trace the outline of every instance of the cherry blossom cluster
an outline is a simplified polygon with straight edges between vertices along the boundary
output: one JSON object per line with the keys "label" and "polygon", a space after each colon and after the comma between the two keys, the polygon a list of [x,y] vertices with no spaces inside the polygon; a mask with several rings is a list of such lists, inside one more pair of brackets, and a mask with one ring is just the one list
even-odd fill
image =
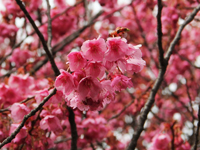
{"label": "cherry blossom cluster", "polygon": [[55,86],[59,92],[61,90],[68,105],[74,108],[77,108],[82,111],[90,109],[93,110],[98,110],[102,109],[105,105],[109,103],[115,99],[115,92],[119,92],[123,89],[133,86],[131,79],[126,76],[125,77],[125,73],[129,73],[133,74],[141,71],[145,64],[145,62],[142,58],[142,53],[138,46],[133,46],[132,44],[128,44],[125,38],[117,37],[109,37],[106,42],[103,38],[99,38],[85,41],[81,47],[81,51],[71,52],[68,56],[68,61],[69,67],[71,72],[61,70],[61,74],[56,78]]}

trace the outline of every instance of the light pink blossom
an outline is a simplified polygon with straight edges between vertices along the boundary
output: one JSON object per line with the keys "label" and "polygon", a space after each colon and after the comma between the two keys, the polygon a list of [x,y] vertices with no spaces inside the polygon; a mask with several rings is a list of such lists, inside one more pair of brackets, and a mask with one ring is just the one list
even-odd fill
{"label": "light pink blossom", "polygon": [[40,122],[40,127],[44,130],[48,129],[48,131],[58,132],[62,131],[62,127],[59,119],[55,116],[51,115],[48,115],[44,117]]}
{"label": "light pink blossom", "polygon": [[108,49],[105,54],[105,59],[108,61],[115,61],[119,59],[120,59],[125,56],[125,53],[128,49],[128,44],[127,44],[125,39],[121,39],[120,37],[115,37],[113,38],[108,38],[106,43],[108,47]]}
{"label": "light pink blossom", "polygon": [[28,114],[30,111],[30,110],[25,104],[15,103],[11,106],[10,111],[11,109],[11,118],[15,121],[13,122],[17,123],[23,120],[24,116]]}
{"label": "light pink blossom", "polygon": [[69,66],[71,71],[77,71],[84,67],[85,66],[87,61],[84,57],[81,52],[71,52],[68,56]]}
{"label": "light pink blossom", "polygon": [[73,79],[73,76],[67,72],[63,70],[61,70],[61,74],[56,78],[55,85],[56,89],[63,92],[63,93],[67,95],[74,90],[75,87]]}
{"label": "light pink blossom", "polygon": [[116,75],[112,81],[111,86],[117,91],[121,91],[122,89],[126,89],[128,87],[132,87],[133,85],[132,80],[131,82],[131,78],[129,78],[123,75],[117,75],[117,77]]}
{"label": "light pink blossom", "polygon": [[107,49],[106,48],[106,44],[104,39],[100,38],[92,40],[89,40],[85,41],[82,46],[81,49],[82,50],[85,57],[89,60],[98,61],[102,61],[104,57],[104,53],[105,53]]}

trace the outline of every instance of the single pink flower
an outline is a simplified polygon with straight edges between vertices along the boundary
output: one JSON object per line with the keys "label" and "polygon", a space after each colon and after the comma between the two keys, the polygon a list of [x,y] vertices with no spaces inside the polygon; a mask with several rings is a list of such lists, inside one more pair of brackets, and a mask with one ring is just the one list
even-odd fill
{"label": "single pink flower", "polygon": [[75,85],[75,87],[77,87],[79,83],[82,78],[86,77],[86,75],[85,71],[81,70],[77,71],[76,71],[72,73]]}
{"label": "single pink flower", "polygon": [[58,132],[62,131],[62,127],[59,119],[55,116],[51,115],[48,115],[44,117],[40,122],[40,127],[44,130],[48,129],[48,131]]}
{"label": "single pink flower", "polygon": [[128,49],[128,44],[127,44],[125,39],[121,39],[120,37],[116,37],[112,38],[108,38],[107,42],[106,43],[108,47],[108,51],[106,51],[105,55],[105,59],[108,61],[115,61],[124,57],[125,55],[125,53]]}
{"label": "single pink flower", "polygon": [[101,84],[96,78],[92,77],[86,77],[84,78],[80,81],[77,89],[79,97],[80,100],[84,100],[86,97],[91,98],[95,101],[96,99],[97,101],[99,93],[102,89],[102,85]]}
{"label": "single pink flower", "polygon": [[164,133],[161,133],[157,134],[154,136],[152,141],[152,145],[150,149],[153,150],[169,150],[169,146],[171,139],[169,135]]}
{"label": "single pink flower", "polygon": [[74,83],[73,76],[67,72],[63,70],[61,70],[61,74],[56,78],[55,85],[56,89],[63,92],[63,93],[67,95],[74,90],[75,86]]}
{"label": "single pink flower", "polygon": [[22,96],[18,91],[17,93],[16,89],[10,88],[7,84],[6,86],[3,82],[1,85],[0,83],[0,105],[6,107],[10,106],[11,105],[16,102],[20,102],[18,101],[23,100]]}
{"label": "single pink flower", "polygon": [[127,59],[127,63],[126,66],[127,72],[131,73],[135,73],[133,72],[137,73],[141,71],[146,64],[146,63],[142,58],[138,59],[133,58],[129,57],[131,58]]}
{"label": "single pink flower", "polygon": [[22,50],[19,48],[18,48],[14,50],[10,59],[10,61],[15,63],[16,67],[19,67],[23,65],[27,62],[27,58],[28,60],[31,56],[32,55],[30,51],[28,50]]}
{"label": "single pink flower", "polygon": [[68,56],[69,66],[71,71],[77,71],[84,67],[86,65],[87,61],[84,57],[81,52],[71,52]]}
{"label": "single pink flower", "polygon": [[98,61],[102,61],[104,57],[104,54],[106,51],[107,50],[105,41],[103,40],[105,39],[99,38],[98,39],[90,40],[85,41],[82,46],[81,49],[83,51],[83,55],[89,60]]}
{"label": "single pink flower", "polygon": [[108,104],[115,99],[115,92],[111,85],[111,81],[109,80],[103,80],[101,83],[103,88],[102,89],[101,94],[100,92],[100,96],[103,100],[103,105],[104,107],[107,103]]}
{"label": "single pink flower", "polygon": [[25,104],[15,103],[11,106],[10,111],[11,109],[11,117],[14,121],[15,122],[17,123],[23,120],[24,116],[28,114],[30,111],[30,110]]}
{"label": "single pink flower", "polygon": [[132,80],[131,82],[131,78],[129,78],[123,75],[117,75],[117,77],[116,75],[112,81],[111,86],[117,91],[121,91],[122,89],[126,89],[128,87],[132,87],[133,85]]}
{"label": "single pink flower", "polygon": [[134,58],[141,58],[142,57],[142,53],[140,49],[138,48],[142,46],[141,45],[137,45],[135,46],[131,44],[128,44],[128,50],[126,51],[126,55],[130,56],[134,56]]}
{"label": "single pink flower", "polygon": [[33,82],[35,82],[33,77],[29,76],[29,74],[24,75],[20,74],[18,75],[14,75],[12,74],[9,79],[8,81],[8,85],[13,88],[16,89],[17,92],[23,95],[33,95],[34,93],[33,94],[33,90],[35,87],[35,83]]}
{"label": "single pink flower", "polygon": [[88,64],[85,69],[86,75],[89,76],[90,76],[101,79],[104,75],[105,73],[105,67],[100,63],[95,62],[92,62],[88,63]]}

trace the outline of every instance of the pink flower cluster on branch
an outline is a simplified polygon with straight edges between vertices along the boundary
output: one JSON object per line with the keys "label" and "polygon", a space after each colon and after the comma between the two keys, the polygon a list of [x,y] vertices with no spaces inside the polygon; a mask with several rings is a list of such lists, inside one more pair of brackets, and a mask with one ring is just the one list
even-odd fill
{"label": "pink flower cluster on branch", "polygon": [[68,60],[69,66],[71,73],[61,69],[61,75],[58,76],[55,82],[55,86],[57,90],[62,92],[66,101],[68,105],[74,108],[77,108],[82,111],[90,109],[91,110],[98,110],[102,109],[105,105],[109,103],[115,99],[115,92],[120,91],[127,88],[133,86],[131,79],[125,76],[125,73],[135,73],[140,72],[146,63],[142,58],[142,53],[138,46],[133,46],[132,44],[128,44],[125,38],[117,37],[109,37],[106,42],[103,38],[99,38],[85,41],[81,47],[81,51],[71,52],[68,56]]}

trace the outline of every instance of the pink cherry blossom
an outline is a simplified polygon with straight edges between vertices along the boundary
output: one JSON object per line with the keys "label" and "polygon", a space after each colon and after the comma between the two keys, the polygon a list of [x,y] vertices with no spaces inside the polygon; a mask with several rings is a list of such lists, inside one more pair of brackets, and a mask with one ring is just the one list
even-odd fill
{"label": "pink cherry blossom", "polygon": [[92,77],[86,77],[84,78],[80,81],[77,89],[79,97],[80,100],[84,100],[86,97],[91,98],[95,101],[96,100],[98,99],[98,95],[102,88],[101,84],[96,78]]}
{"label": "pink cherry blossom", "polygon": [[76,71],[72,73],[75,85],[77,87],[79,83],[82,78],[86,77],[86,75],[85,71],[81,70],[77,71]]}
{"label": "pink cherry blossom", "polygon": [[88,64],[85,69],[86,75],[89,76],[95,77],[101,79],[105,73],[105,67],[100,63],[95,62],[92,62],[88,63]]}
{"label": "pink cherry blossom", "polygon": [[152,146],[151,146],[150,150],[169,150],[169,146],[171,139],[169,135],[164,133],[158,133],[160,134],[156,134],[153,138],[152,142]]}
{"label": "pink cherry blossom", "polygon": [[117,75],[117,77],[116,75],[112,81],[111,86],[117,91],[121,91],[122,89],[126,89],[128,87],[132,87],[133,85],[132,80],[131,82],[131,78],[129,78],[123,75]]}
{"label": "pink cherry blossom", "polygon": [[48,131],[58,132],[62,131],[62,127],[60,123],[60,121],[56,116],[50,115],[46,115],[40,122],[40,127],[44,130],[48,129]]}
{"label": "pink cherry blossom", "polygon": [[100,38],[92,40],[89,40],[85,41],[82,46],[81,49],[83,51],[83,55],[89,60],[98,61],[102,61],[104,57],[104,53],[105,53],[107,49],[106,48],[106,44],[104,39]]}
{"label": "pink cherry blossom", "polygon": [[[27,131],[27,129],[24,125],[20,131],[13,140],[14,143],[18,143],[22,141],[28,134]],[[12,124],[10,130],[10,134],[11,134],[16,130],[19,125],[20,124]]]}
{"label": "pink cherry blossom", "polygon": [[10,59],[10,61],[15,63],[16,67],[21,67],[19,66],[25,65],[26,61],[27,63],[27,58],[28,60],[31,56],[32,55],[30,51],[26,50],[22,50],[19,48],[18,48],[14,50],[13,54]]}
{"label": "pink cherry blossom", "polygon": [[69,66],[71,71],[77,71],[84,67],[86,64],[86,59],[84,57],[81,52],[71,52],[68,56]]}
{"label": "pink cherry blossom", "polygon": [[95,139],[98,139],[99,141],[103,139],[108,132],[108,128],[106,128],[105,123],[106,125],[106,120],[102,117],[98,117],[96,118],[88,118],[84,120],[83,120],[82,124],[85,132],[85,136],[84,138],[88,141],[93,142],[91,141],[95,141]]}
{"label": "pink cherry blossom", "polygon": [[21,93],[18,93],[15,89],[11,88],[7,85],[3,84],[0,84],[0,105],[6,107],[10,106],[11,105],[16,102],[20,102],[18,101],[22,100],[22,95],[19,94]]}
{"label": "pink cherry blossom", "polygon": [[56,0],[54,1],[56,6],[60,9],[62,9],[66,7],[66,1],[64,0]]}
{"label": "pink cherry blossom", "polygon": [[127,62],[126,66],[127,72],[132,73],[133,75],[134,72],[137,73],[141,71],[146,64],[146,63],[142,58],[138,59],[132,58],[130,56],[128,60],[127,58]]}
{"label": "pink cherry blossom", "polygon": [[34,82],[34,78],[30,76],[29,75],[29,74],[24,75],[20,74],[18,75],[14,75],[12,74],[8,81],[8,85],[12,87],[13,89],[14,87],[16,91],[20,93],[19,94],[25,95],[29,95],[32,96],[34,94],[32,90],[33,90],[35,86]]}
{"label": "pink cherry blossom", "polygon": [[120,37],[116,37],[112,38],[108,38],[106,43],[108,47],[108,49],[105,54],[105,59],[108,61],[115,61],[125,56],[125,52],[128,50],[128,46],[125,39],[121,39]]}
{"label": "pink cherry blossom", "polygon": [[25,104],[15,103],[11,106],[10,111],[11,109],[11,116],[15,123],[17,123],[23,120],[24,116],[28,114],[30,111],[30,110]]}
{"label": "pink cherry blossom", "polygon": [[126,51],[126,55],[130,56],[134,56],[134,58],[141,58],[142,57],[142,53],[140,49],[138,48],[142,45],[138,45],[134,46],[132,44],[128,44],[128,51]]}
{"label": "pink cherry blossom", "polygon": [[61,70],[61,74],[56,78],[55,85],[56,89],[63,92],[63,93],[67,95],[67,94],[71,94],[69,93],[74,90],[75,86],[74,83],[73,76],[67,72],[63,70]]}
{"label": "pink cherry blossom", "polygon": [[13,37],[16,33],[18,30],[18,29],[15,25],[3,23],[0,24],[0,29],[1,33],[0,31],[0,37],[5,37],[3,38],[8,37]]}

